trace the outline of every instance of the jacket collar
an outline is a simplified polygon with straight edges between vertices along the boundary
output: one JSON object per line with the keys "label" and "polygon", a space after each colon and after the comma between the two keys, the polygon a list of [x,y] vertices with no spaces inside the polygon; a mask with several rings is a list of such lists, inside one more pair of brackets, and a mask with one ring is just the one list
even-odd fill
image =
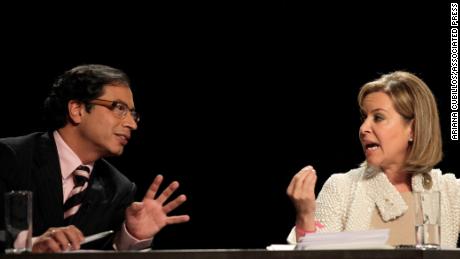
{"label": "jacket collar", "polygon": [[[387,222],[403,215],[409,208],[402,197],[395,187],[391,183],[387,177],[381,169],[368,166],[366,166],[363,178],[366,191],[367,194],[375,204],[383,221]],[[432,170],[427,176],[423,174],[414,174],[412,177],[412,188],[413,192],[428,191],[424,189],[423,181],[430,177],[433,184],[429,191],[435,191],[439,190],[439,185],[436,176],[435,170]]]}

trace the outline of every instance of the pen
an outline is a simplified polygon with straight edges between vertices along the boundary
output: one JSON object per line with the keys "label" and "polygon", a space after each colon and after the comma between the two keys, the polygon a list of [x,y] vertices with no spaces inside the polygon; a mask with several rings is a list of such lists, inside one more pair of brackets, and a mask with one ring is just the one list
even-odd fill
{"label": "pen", "polygon": [[108,230],[110,231],[106,231],[95,234],[85,237],[84,241],[80,245],[100,239],[109,235],[115,232],[112,230]]}

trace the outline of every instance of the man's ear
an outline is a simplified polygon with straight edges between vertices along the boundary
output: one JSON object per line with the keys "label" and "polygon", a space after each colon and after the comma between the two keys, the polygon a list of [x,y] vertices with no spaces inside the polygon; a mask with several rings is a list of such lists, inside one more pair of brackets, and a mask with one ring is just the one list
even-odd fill
{"label": "man's ear", "polygon": [[85,107],[84,103],[74,100],[70,100],[68,103],[68,111],[70,122],[74,124],[79,124],[81,121],[83,109],[85,109]]}

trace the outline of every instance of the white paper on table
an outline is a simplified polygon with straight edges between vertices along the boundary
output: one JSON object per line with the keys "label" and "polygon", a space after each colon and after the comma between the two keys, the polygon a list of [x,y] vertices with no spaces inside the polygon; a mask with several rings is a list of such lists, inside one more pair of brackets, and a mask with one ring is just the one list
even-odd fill
{"label": "white paper on table", "polygon": [[295,248],[297,250],[315,250],[322,249],[320,250],[335,249],[393,249],[393,247],[386,244],[389,237],[389,229],[377,229],[373,230],[340,232],[329,232],[308,234],[301,238]]}
{"label": "white paper on table", "polygon": [[294,249],[296,245],[290,244],[273,244],[271,245],[266,247],[267,250],[274,251],[293,250],[295,250]]}

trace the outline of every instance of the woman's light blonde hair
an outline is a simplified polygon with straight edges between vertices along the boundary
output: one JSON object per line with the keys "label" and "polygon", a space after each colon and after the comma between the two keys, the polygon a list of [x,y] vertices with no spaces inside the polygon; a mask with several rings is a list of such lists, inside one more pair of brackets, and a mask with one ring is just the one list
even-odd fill
{"label": "woman's light blonde hair", "polygon": [[358,97],[359,106],[363,111],[363,102],[365,97],[371,93],[378,92],[386,93],[392,101],[395,109],[400,115],[408,121],[413,121],[412,127],[413,139],[410,143],[410,150],[404,168],[407,172],[414,173],[425,173],[430,171],[442,158],[442,142],[438,110],[434,96],[426,84],[418,77],[413,74],[402,71],[395,72],[383,75],[379,78],[366,84],[361,87]]}

